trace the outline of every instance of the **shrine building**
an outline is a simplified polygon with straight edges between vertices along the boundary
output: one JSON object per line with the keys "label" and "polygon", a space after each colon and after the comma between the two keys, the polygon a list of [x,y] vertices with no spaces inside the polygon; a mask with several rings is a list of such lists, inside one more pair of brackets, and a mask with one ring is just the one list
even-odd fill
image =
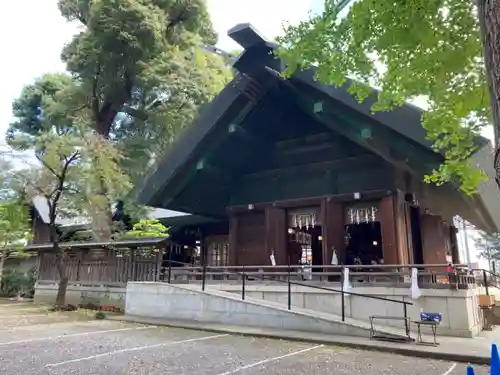
{"label": "shrine building", "polygon": [[288,264],[291,247],[300,244],[303,254],[316,265],[331,264],[333,249],[338,253],[339,263],[350,264],[356,256],[364,262],[383,257],[385,264],[445,264],[451,256],[454,263],[459,263],[454,215],[459,215],[480,229],[489,232],[497,232],[500,225],[500,192],[495,182],[492,164],[492,149],[488,139],[476,138],[478,150],[472,157],[472,164],[486,171],[490,180],[481,183],[475,196],[465,196],[452,183],[436,187],[423,182],[424,175],[440,165],[444,157],[433,150],[421,125],[422,110],[409,104],[390,111],[371,113],[370,108],[376,98],[376,91],[362,104],[353,99],[346,89],[323,85],[313,79],[314,70],[296,72],[290,79],[281,78],[284,65],[273,53],[278,46],[265,39],[249,24],[240,24],[229,30],[229,36],[245,49],[234,64],[237,74],[179,138],[138,193],[142,204],[192,214],[182,216],[182,222],[171,221],[172,239],[187,246],[201,244],[205,264],[215,266],[270,265],[271,254],[278,265]]}

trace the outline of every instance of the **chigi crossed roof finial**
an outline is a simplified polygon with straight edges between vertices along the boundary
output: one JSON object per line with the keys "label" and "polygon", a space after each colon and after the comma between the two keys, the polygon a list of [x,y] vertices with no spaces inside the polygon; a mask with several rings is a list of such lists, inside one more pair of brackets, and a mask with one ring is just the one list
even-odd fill
{"label": "chigi crossed roof finial", "polygon": [[269,42],[269,40],[263,36],[260,32],[249,23],[242,23],[236,25],[228,30],[228,36],[236,42],[245,49],[247,49],[257,44],[263,44]]}

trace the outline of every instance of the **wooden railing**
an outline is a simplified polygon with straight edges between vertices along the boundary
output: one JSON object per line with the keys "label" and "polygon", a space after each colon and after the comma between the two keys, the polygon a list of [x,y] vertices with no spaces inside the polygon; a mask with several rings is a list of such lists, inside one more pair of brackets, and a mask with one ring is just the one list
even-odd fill
{"label": "wooden railing", "polygon": [[[85,260],[71,259],[67,261],[66,270],[69,280],[69,285],[79,285],[83,286],[90,285],[122,286],[126,285],[127,281],[158,281],[161,268],[161,261],[157,256],[153,255],[148,257],[130,256],[114,257],[109,257],[103,260]],[[59,275],[53,261],[46,260],[39,266],[38,284],[53,284],[59,282]]]}
{"label": "wooden railing", "polygon": [[441,288],[464,289],[476,284],[475,276],[464,266],[459,266],[451,272],[447,272],[446,265],[439,264],[433,265],[425,265],[411,264],[409,265],[344,266],[323,265],[319,266],[291,266],[289,271],[289,266],[222,266],[216,267],[206,266],[204,271],[203,266],[186,266],[182,268],[174,267],[167,270],[163,267],[161,279],[170,278],[171,282],[187,282],[201,280],[205,273],[207,282],[216,283],[239,283],[241,279],[241,274],[245,274],[249,282],[256,281],[262,284],[261,276],[267,276],[266,281],[272,283],[272,279],[284,281],[290,276],[292,280],[306,281],[311,284],[318,284],[332,282],[340,282],[344,268],[349,269],[349,282],[354,286],[379,286],[408,287],[411,283],[411,268],[418,268],[418,284],[420,288]]}
{"label": "wooden railing", "polygon": [[[168,277],[172,282],[182,283],[201,280],[205,272],[206,281],[212,283],[240,283],[242,273],[246,274],[248,282],[256,282],[262,276],[266,276],[267,282],[274,280],[292,280],[316,284],[340,282],[344,268],[349,270],[349,282],[354,286],[381,286],[406,287],[411,284],[411,268],[418,268],[418,283],[420,288],[443,288],[464,289],[476,284],[477,279],[471,271],[465,266],[459,265],[451,272],[447,272],[446,265],[442,264],[428,265],[413,264],[405,265],[372,265],[338,266],[333,265],[295,266],[280,265],[274,266],[211,266],[191,265],[182,267],[168,266],[168,261],[161,260],[160,253],[146,257],[132,256],[115,257],[116,255],[100,260],[84,260],[72,258],[67,261],[67,269],[70,285],[96,285],[123,286],[129,281],[157,281],[164,280]],[[39,284],[58,283],[59,277],[54,262],[50,259],[46,259],[40,264],[38,280]]]}

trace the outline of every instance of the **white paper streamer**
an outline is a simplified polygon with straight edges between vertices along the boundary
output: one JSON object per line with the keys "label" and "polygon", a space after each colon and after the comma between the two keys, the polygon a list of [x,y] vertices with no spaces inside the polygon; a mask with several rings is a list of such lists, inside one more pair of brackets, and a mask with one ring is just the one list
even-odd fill
{"label": "white paper streamer", "polygon": [[412,299],[417,299],[421,296],[421,292],[420,289],[418,285],[418,269],[416,268],[412,268],[411,285],[411,295]]}
{"label": "white paper streamer", "polygon": [[338,258],[337,253],[335,249],[333,249],[331,264],[332,265],[338,265]]}

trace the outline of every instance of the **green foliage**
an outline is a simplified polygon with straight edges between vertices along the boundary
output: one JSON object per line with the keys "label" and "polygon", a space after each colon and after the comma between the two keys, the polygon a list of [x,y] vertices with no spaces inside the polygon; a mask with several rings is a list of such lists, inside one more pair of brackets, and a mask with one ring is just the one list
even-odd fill
{"label": "green foliage", "polygon": [[439,168],[426,176],[426,181],[440,184],[457,179],[466,194],[474,193],[478,184],[486,178],[484,173],[475,166],[470,164],[469,157],[476,149],[473,136],[482,128],[488,125],[490,117],[490,104],[485,77],[479,26],[473,2],[465,0],[419,1],[361,0],[354,3],[345,17],[339,18],[340,0],[325,0],[325,11],[296,26],[287,27],[285,36],[278,41],[284,46],[278,53],[287,64],[286,77],[298,70],[317,66],[317,79],[323,83],[343,86],[348,76],[356,81],[348,89],[357,100],[363,101],[371,91],[368,85],[378,87],[382,90],[378,96],[378,102],[373,106],[372,111],[386,110],[402,105],[405,101],[423,96],[428,99],[429,108],[422,118],[422,124],[436,151],[442,152],[445,160]]}
{"label": "green foliage", "polygon": [[0,257],[4,259],[4,260],[13,254],[20,256],[24,256],[23,249],[27,241],[31,236],[31,225],[28,207],[24,202],[18,199],[11,199],[1,202],[0,203]]}
{"label": "green foliage", "polygon": [[1,284],[1,291],[11,296],[21,295],[30,298],[32,298],[34,294],[34,288],[36,280],[36,272],[34,268],[30,269],[26,274],[18,270],[11,268],[5,268],[2,273]]}
{"label": "green foliage", "polygon": [[[122,171],[120,165],[122,155],[111,142],[98,135],[93,131],[81,125],[79,129],[75,128],[70,132],[57,134],[53,132],[42,133],[34,138],[36,155],[41,166],[17,171],[15,178],[17,185],[25,190],[25,195],[30,198],[40,196],[46,199],[49,210],[49,225],[55,227],[60,219],[82,216],[91,218],[95,236],[101,237],[100,233],[109,232],[109,222],[107,218],[108,208],[114,200],[128,192],[130,188],[130,183],[127,177]],[[95,194],[103,185],[106,189],[107,195]]]}
{"label": "green foliage", "polygon": [[169,238],[168,228],[163,225],[159,220],[153,219],[151,220],[141,220],[135,224],[133,226],[132,230],[124,233],[122,238],[129,238],[127,239],[146,237],[150,238],[155,237],[162,237]]}
{"label": "green foliage", "polygon": [[69,104],[68,94],[71,96],[70,90],[74,88],[75,83],[71,76],[64,74],[47,74],[37,79],[34,83],[24,87],[19,98],[15,99],[12,105],[13,113],[15,120],[10,126],[7,133],[7,140],[19,148],[24,149],[34,145],[34,137],[42,132],[50,131],[54,126],[60,129],[64,129],[73,126],[71,121],[74,116],[65,116],[65,113],[61,113],[62,100]]}
{"label": "green foliage", "polygon": [[199,45],[215,43],[216,39],[204,0],[59,0],[59,10],[66,19],[83,23],[82,31],[62,50],[62,57],[71,75],[44,75],[33,84],[25,87],[20,96],[13,104],[15,120],[10,126],[8,133],[9,142],[13,145],[30,146],[25,140],[32,140],[41,130],[46,131],[55,127],[61,132],[70,132],[75,125],[73,119],[78,117],[104,137],[112,139],[123,154],[121,165],[134,181],[139,181],[148,167],[156,162],[179,132],[196,116],[199,107],[210,100],[220,91],[231,75],[222,58],[202,50]]}
{"label": "green foliage", "polygon": [[98,320],[102,320],[106,319],[107,315],[102,311],[99,311],[95,313],[95,319]]}

